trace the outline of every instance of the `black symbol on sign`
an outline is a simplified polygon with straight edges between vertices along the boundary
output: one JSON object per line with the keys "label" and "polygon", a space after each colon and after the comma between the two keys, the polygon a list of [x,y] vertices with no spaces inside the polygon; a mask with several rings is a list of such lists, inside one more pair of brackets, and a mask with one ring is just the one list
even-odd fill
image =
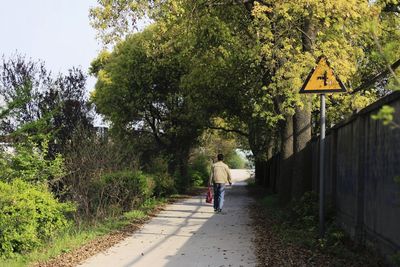
{"label": "black symbol on sign", "polygon": [[318,75],[317,80],[323,80],[324,82],[324,86],[327,86],[327,79],[328,81],[327,71],[325,71],[323,75],[324,76],[319,76]]}

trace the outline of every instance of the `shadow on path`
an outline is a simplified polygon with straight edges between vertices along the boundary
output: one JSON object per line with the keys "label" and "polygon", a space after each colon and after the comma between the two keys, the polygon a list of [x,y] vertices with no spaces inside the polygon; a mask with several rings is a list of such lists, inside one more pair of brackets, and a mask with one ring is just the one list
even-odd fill
{"label": "shadow on path", "polygon": [[252,242],[254,236],[249,213],[249,208],[253,200],[247,194],[246,187],[238,185],[227,189],[223,214],[214,214],[212,205],[205,203],[205,196],[194,197],[174,204],[168,205],[166,209],[144,226],[137,232],[112,248],[89,259],[82,266],[90,267],[113,266],[119,267],[138,266],[163,266],[172,267],[181,266],[185,267],[194,266],[257,266]]}

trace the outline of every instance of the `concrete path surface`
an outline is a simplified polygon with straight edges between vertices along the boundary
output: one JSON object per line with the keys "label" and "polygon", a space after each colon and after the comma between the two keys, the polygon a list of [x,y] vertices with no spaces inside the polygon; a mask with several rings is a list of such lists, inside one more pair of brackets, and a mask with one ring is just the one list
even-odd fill
{"label": "concrete path surface", "polygon": [[249,177],[249,172],[245,170],[232,170],[232,174],[234,183],[232,188],[228,187],[226,193],[223,214],[215,214],[212,205],[205,203],[205,196],[198,196],[169,205],[161,212],[130,237],[104,252],[90,258],[80,265],[87,267],[119,267],[138,266],[151,267],[166,266],[171,267],[180,266],[184,267],[197,266],[201,267],[206,266],[216,267],[223,266],[257,266],[252,241],[254,237],[249,216],[248,206],[253,200],[247,196],[243,181]]}

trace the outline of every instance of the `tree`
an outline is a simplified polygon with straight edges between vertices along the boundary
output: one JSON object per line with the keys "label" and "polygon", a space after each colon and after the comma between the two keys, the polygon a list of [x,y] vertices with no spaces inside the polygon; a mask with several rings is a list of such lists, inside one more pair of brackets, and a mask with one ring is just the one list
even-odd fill
{"label": "tree", "polygon": [[[372,18],[374,8],[364,1],[316,1],[291,2],[279,1],[265,1],[261,3],[255,2],[253,12],[257,29],[259,33],[266,69],[271,81],[267,86],[280,110],[286,117],[282,124],[282,157],[289,161],[294,151],[294,166],[296,175],[292,178],[290,173],[285,173],[288,167],[285,163],[281,172],[279,191],[283,192],[282,198],[287,201],[291,198],[290,193],[297,198],[304,192],[306,173],[299,167],[305,164],[301,152],[311,138],[311,110],[319,107],[307,97],[300,97],[298,93],[299,89],[309,71],[313,66],[317,57],[323,54],[329,58],[332,66],[342,81],[350,85],[350,81],[355,80],[358,74],[357,70],[360,66],[356,64],[366,56],[363,50],[364,41],[367,31],[365,24],[366,18]],[[356,102],[349,96],[334,96],[330,99],[337,105],[350,111],[355,110],[349,104]],[[363,101],[360,105],[366,105],[369,101]],[[288,166],[292,166],[292,162],[289,162]],[[293,134],[290,132],[293,126]],[[292,185],[292,189],[286,190]]]}
{"label": "tree", "polygon": [[[93,19],[100,19],[110,24],[103,24],[105,28],[96,27],[102,32],[106,27],[111,32],[121,28],[117,21],[125,25],[129,16],[139,17],[146,14],[152,19],[158,22],[162,21],[167,29],[173,29],[175,24],[184,29],[180,36],[176,36],[185,47],[181,52],[185,55],[187,72],[182,76],[183,87],[207,99],[217,98],[208,104],[215,110],[214,115],[223,118],[229,127],[212,124],[208,127],[239,133],[247,137],[254,153],[261,161],[269,158],[274,150],[280,150],[285,162],[282,167],[278,191],[284,201],[290,200],[292,196],[298,197],[306,190],[309,177],[307,170],[300,167],[304,165],[303,150],[317,129],[315,121],[319,118],[310,115],[318,112],[319,104],[316,97],[302,97],[298,92],[310,69],[314,66],[316,58],[323,54],[328,57],[332,66],[342,81],[351,89],[365,81],[365,73],[370,73],[369,62],[373,53],[377,48],[370,32],[370,24],[381,16],[383,10],[397,13],[397,2],[392,0],[370,3],[361,0],[341,1],[259,1],[181,1],[171,0],[169,1],[142,1],[132,9],[130,5],[133,1],[120,1],[114,6],[102,1],[99,8],[103,12],[114,10],[114,16],[95,15]],[[358,93],[351,95],[338,94],[328,97],[328,123],[332,125],[374,101],[380,93],[375,90],[365,93]],[[378,25],[383,26],[385,21],[392,26],[383,28],[396,31],[395,17],[378,21]],[[383,35],[390,41],[390,33]],[[377,70],[374,62],[371,70]],[[397,47],[394,41],[392,47]]]}
{"label": "tree", "polygon": [[242,4],[234,4],[228,1],[222,1],[217,3],[210,1],[204,1],[200,3],[188,0],[182,10],[190,10],[177,15],[186,28],[189,42],[186,53],[191,55],[189,70],[184,77],[185,86],[199,93],[209,100],[217,117],[223,118],[224,124],[215,124],[212,119],[209,128],[238,134],[247,138],[250,147],[257,161],[265,161],[268,157],[268,146],[274,141],[275,129],[280,116],[275,110],[270,96],[263,86],[265,77],[263,69],[263,63],[260,57],[260,47],[257,42],[257,37],[252,27],[252,18],[246,6]]}
{"label": "tree", "polygon": [[121,40],[136,29],[137,23],[143,17],[155,6],[162,1],[152,0],[135,0],[137,1],[129,0],[97,0],[98,6],[91,8],[90,13],[91,23],[94,28],[98,30],[98,36],[105,45],[114,44]]}
{"label": "tree", "polygon": [[28,122],[32,122],[43,116],[41,115],[39,110],[38,101],[42,88],[44,88],[48,85],[50,78],[42,62],[26,61],[24,57],[18,55],[8,60],[3,57],[0,72],[0,91],[5,105],[2,111],[0,126],[0,130],[2,135],[10,134]]}
{"label": "tree", "polygon": [[114,128],[127,132],[145,132],[152,135],[162,155],[168,158],[170,174],[178,174],[182,179],[182,188],[186,188],[188,184],[187,175],[187,166],[190,149],[195,145],[210,115],[206,102],[190,91],[181,86],[180,81],[186,70],[186,62],[181,53],[182,49],[179,42],[175,42],[173,31],[166,31],[162,24],[154,24],[142,32],[131,35],[124,41],[119,43],[109,57],[106,64],[97,72],[98,81],[93,96],[93,100],[99,112],[105,115],[112,123]]}
{"label": "tree", "polygon": [[87,101],[85,94],[86,77],[81,70],[74,68],[70,70],[67,75],[60,74],[55,78],[47,71],[43,62],[37,61],[29,60],[22,56],[17,55],[7,60],[4,57],[0,70],[0,92],[4,99],[5,106],[1,111],[0,120],[0,135],[13,135],[15,139],[24,139],[28,135],[34,135],[40,144],[41,140],[41,135],[50,135],[49,151],[49,156],[54,157],[58,153],[62,152],[65,147],[66,143],[70,140],[75,128],[79,125],[88,128],[91,126],[92,117],[90,112],[91,108]]}

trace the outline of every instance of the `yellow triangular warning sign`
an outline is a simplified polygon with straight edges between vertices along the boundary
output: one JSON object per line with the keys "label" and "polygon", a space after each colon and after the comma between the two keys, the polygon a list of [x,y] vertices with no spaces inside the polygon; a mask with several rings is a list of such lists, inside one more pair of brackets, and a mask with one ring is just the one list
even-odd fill
{"label": "yellow triangular warning sign", "polygon": [[329,63],[325,57],[321,56],[317,61],[317,66],[311,71],[306,80],[303,86],[300,91],[300,93],[327,93],[342,92],[346,92],[346,89],[344,85],[340,80],[334,73],[333,69],[329,65]]}

